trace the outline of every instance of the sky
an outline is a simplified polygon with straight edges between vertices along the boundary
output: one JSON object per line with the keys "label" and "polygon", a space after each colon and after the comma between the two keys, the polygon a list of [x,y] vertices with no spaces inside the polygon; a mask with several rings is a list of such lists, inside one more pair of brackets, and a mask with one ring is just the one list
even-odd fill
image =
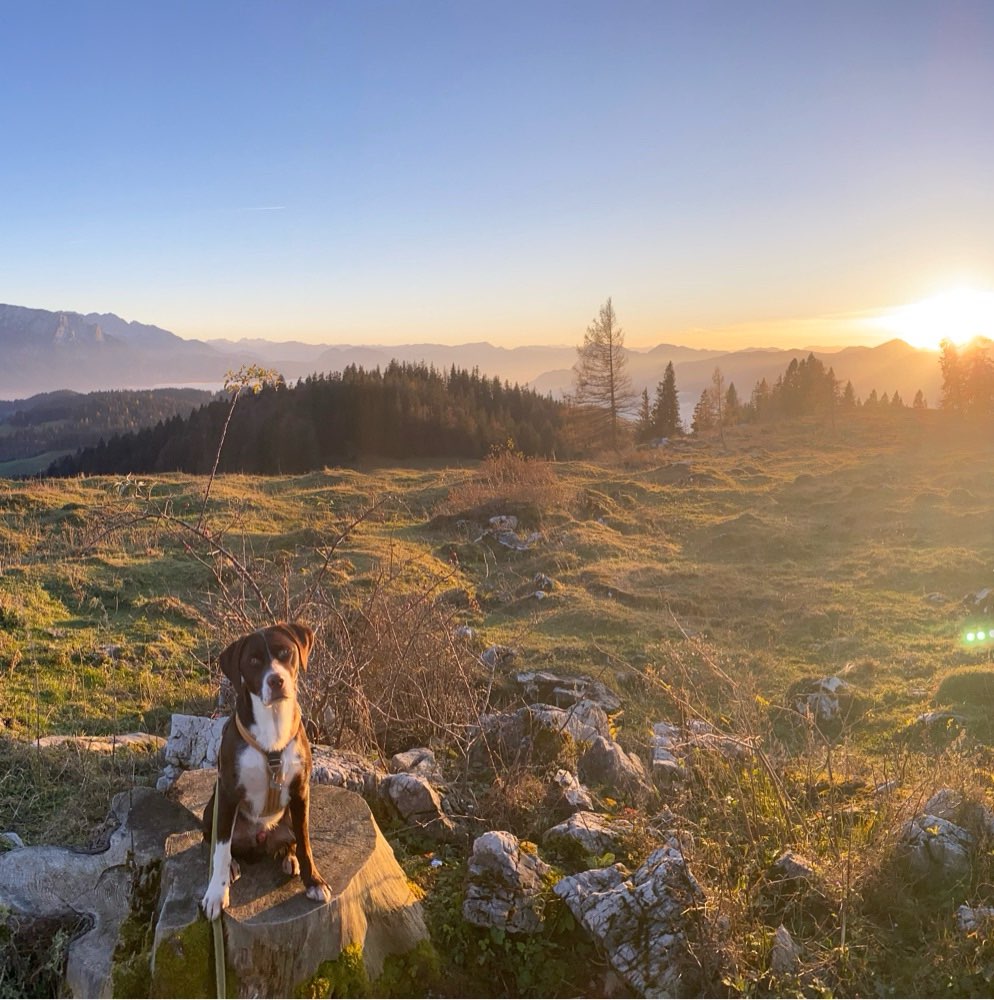
{"label": "sky", "polygon": [[710,2],[407,0],[402,1],[0,0],[0,301],[39,308],[107,312],[164,327],[184,337],[261,337],[331,343],[490,342],[504,345],[577,343],[609,295],[631,348],[666,342],[718,348],[876,343],[896,335],[879,317],[954,287],[994,289],[994,2]]}

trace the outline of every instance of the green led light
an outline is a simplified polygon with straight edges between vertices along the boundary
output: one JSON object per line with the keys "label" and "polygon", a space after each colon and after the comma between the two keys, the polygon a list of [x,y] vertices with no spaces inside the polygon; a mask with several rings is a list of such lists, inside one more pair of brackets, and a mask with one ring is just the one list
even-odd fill
{"label": "green led light", "polygon": [[968,632],[966,635],[966,642],[972,642],[975,640],[976,636],[974,632]]}

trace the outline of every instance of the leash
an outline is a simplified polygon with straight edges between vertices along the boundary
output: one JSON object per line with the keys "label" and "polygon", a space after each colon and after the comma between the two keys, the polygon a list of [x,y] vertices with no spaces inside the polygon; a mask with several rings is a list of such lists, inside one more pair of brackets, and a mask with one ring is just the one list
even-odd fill
{"label": "leash", "polygon": [[[226,978],[226,968],[224,948],[224,940],[221,913],[212,922],[212,928],[214,947],[216,995],[221,1000],[227,997]],[[209,884],[213,874],[214,857],[217,840],[218,826],[219,780],[215,787],[210,854],[209,861]]]}

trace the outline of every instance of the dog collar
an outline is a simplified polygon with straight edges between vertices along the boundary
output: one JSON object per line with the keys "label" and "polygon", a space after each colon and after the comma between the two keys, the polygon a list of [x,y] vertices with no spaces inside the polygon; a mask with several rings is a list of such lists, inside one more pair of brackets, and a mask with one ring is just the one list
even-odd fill
{"label": "dog collar", "polygon": [[280,805],[281,793],[285,783],[282,758],[283,751],[296,737],[301,725],[300,712],[296,713],[296,724],[293,728],[292,735],[286,744],[278,749],[266,749],[253,737],[236,712],[234,716],[237,730],[246,743],[266,757],[269,774],[269,781],[265,811],[267,815],[277,811]]}

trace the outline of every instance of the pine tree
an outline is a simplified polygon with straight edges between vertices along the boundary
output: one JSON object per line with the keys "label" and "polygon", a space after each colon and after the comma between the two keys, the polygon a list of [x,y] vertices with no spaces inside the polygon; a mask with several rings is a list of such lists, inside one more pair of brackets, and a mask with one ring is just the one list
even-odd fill
{"label": "pine tree", "polygon": [[672,362],[668,362],[664,374],[663,380],[657,384],[652,414],[653,426],[656,436],[668,438],[678,434],[682,431],[679,410],[679,404],[675,379],[675,370]]}
{"label": "pine tree", "polygon": [[699,400],[694,409],[691,426],[693,432],[697,434],[711,429],[715,426],[716,420],[712,394],[709,388],[705,388],[702,392]]}
{"label": "pine tree", "polygon": [[640,399],[640,404],[636,432],[636,437],[639,442],[646,442],[652,439],[654,431],[648,391],[647,387],[643,389]]}
{"label": "pine tree", "polygon": [[927,408],[927,402],[921,389],[918,389],[913,401],[913,409],[920,410]]}

